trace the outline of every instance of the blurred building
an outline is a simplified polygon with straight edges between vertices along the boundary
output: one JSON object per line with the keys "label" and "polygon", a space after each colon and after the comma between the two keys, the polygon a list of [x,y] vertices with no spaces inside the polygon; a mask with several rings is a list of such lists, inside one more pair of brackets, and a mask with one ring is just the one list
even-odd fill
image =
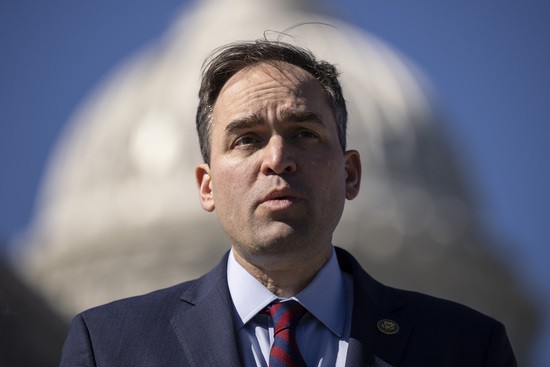
{"label": "blurred building", "polygon": [[[107,77],[77,113],[64,134],[51,161],[40,204],[22,259],[25,275],[66,319],[86,308],[120,298],[175,284],[203,273],[215,265],[229,246],[214,215],[201,210],[194,180],[194,166],[201,162],[194,123],[201,62],[215,47],[240,39],[279,38],[308,48],[321,58],[336,63],[342,72],[342,82],[350,113],[349,146],[362,152],[363,178],[361,195],[348,204],[333,243],[351,250],[374,277],[389,285],[419,291],[467,304],[504,322],[520,360],[524,358],[536,330],[537,314],[530,302],[478,226],[473,200],[440,123],[441,118],[432,104],[429,87],[411,63],[385,43],[348,24],[314,13],[313,1],[208,0],[181,14],[161,41],[144,49]],[[305,21],[331,24],[307,24],[288,30],[289,36],[278,32]]]}

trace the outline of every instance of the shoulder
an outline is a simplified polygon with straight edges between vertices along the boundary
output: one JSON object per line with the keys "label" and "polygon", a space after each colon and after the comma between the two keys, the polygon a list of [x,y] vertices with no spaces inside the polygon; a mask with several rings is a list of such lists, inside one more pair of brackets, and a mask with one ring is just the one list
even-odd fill
{"label": "shoulder", "polygon": [[177,310],[183,309],[204,297],[215,285],[226,278],[226,255],[217,267],[199,278],[181,283],[173,286],[158,290],[142,295],[121,299],[99,306],[90,309],[83,312],[79,315],[85,320],[92,320],[99,321],[103,319],[138,317],[142,319],[152,314],[157,319],[164,314],[172,314]]}
{"label": "shoulder", "polygon": [[217,289],[225,283],[224,266],[219,266],[200,278],[146,294],[119,300],[87,310],[75,316],[70,327],[62,352],[62,366],[85,365],[174,365],[173,360],[184,360],[183,351],[176,330],[175,320]]}
{"label": "shoulder", "polygon": [[405,360],[412,361],[432,360],[434,362],[423,365],[478,365],[479,361],[486,361],[485,365],[504,366],[515,366],[515,359],[503,324],[491,317],[462,304],[413,291],[397,289],[383,285],[366,273],[352,255],[342,250],[338,250],[338,258],[342,270],[350,273],[353,277],[354,297],[354,309],[357,315],[365,315],[354,319],[360,327],[375,330],[377,322],[381,319],[388,318],[398,323],[403,330],[399,333],[410,335]]}
{"label": "shoulder", "polygon": [[[170,332],[172,328],[171,319],[179,304],[184,307],[184,303],[180,298],[180,294],[193,285],[196,281],[191,281],[144,295],[118,300],[107,304],[89,309],[75,316],[72,322],[63,348],[61,366],[93,366],[102,364],[109,365],[140,365],[137,359],[147,356],[152,356],[159,351],[170,351],[166,355],[179,353],[178,344],[174,333]],[[155,335],[159,338],[151,338],[150,335]],[[162,339],[162,348],[158,343]]]}
{"label": "shoulder", "polygon": [[99,306],[87,310],[82,312],[74,318],[71,328],[75,328],[79,324],[86,329],[90,336],[98,335],[109,336],[120,335],[120,333],[130,333],[146,329],[161,329],[170,327],[170,321],[174,313],[186,305],[181,299],[181,295],[185,293],[188,289],[194,286],[197,281],[192,281],[186,282],[164,289],[159,290],[146,294],[118,300]]}
{"label": "shoulder", "polygon": [[504,326],[501,322],[485,314],[459,303],[415,292],[395,289],[388,287],[390,292],[395,292],[402,300],[403,306],[393,314],[413,325],[413,333],[409,343],[420,359],[425,354],[427,345],[432,354],[433,352],[444,353],[447,359],[458,361],[467,356],[472,359],[466,365],[474,365],[474,361],[484,361],[484,365],[499,366],[516,366],[516,360]]}
{"label": "shoulder", "polygon": [[352,255],[340,249],[339,258],[343,270],[351,273],[354,280],[354,293],[356,297],[365,298],[371,305],[375,305],[391,314],[399,315],[419,326],[426,327],[440,328],[439,332],[443,332],[445,328],[449,329],[457,327],[463,329],[479,330],[481,328],[490,329],[499,323],[492,318],[465,305],[452,301],[417,292],[389,287],[379,282],[366,273]]}
{"label": "shoulder", "polygon": [[337,252],[340,265],[342,271],[350,273],[353,277],[354,289],[354,293],[359,297],[368,297],[370,300],[389,312],[409,313],[416,318],[426,318],[436,322],[440,318],[447,318],[452,314],[454,320],[460,321],[464,318],[472,319],[482,323],[493,319],[473,309],[459,303],[439,298],[422,293],[394,288],[385,285],[377,281],[366,272],[363,269],[356,259],[347,251],[337,248]]}
{"label": "shoulder", "polygon": [[402,315],[410,320],[414,320],[416,325],[424,325],[430,327],[438,327],[440,332],[451,329],[460,330],[466,333],[479,333],[480,330],[485,330],[490,334],[494,328],[503,326],[502,324],[491,317],[465,305],[452,301],[416,292],[386,287],[388,292],[393,292],[402,302],[402,306],[399,310],[399,314]]}

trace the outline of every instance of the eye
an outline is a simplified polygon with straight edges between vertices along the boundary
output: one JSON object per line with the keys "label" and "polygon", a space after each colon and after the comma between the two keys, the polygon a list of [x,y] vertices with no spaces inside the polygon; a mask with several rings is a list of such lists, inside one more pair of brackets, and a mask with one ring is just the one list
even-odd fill
{"label": "eye", "polygon": [[296,135],[297,138],[313,139],[317,139],[319,137],[318,134],[313,131],[309,130],[300,130]]}
{"label": "eye", "polygon": [[236,139],[233,145],[236,146],[242,146],[251,145],[255,144],[259,142],[259,140],[257,137],[250,135],[240,136],[237,140]]}

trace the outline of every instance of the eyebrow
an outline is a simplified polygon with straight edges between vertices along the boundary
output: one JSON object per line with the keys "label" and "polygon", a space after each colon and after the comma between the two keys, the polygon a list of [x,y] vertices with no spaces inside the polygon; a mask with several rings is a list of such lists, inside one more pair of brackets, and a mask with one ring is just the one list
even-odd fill
{"label": "eyebrow", "polygon": [[322,126],[326,126],[325,125],[321,117],[317,114],[313,112],[307,111],[301,111],[283,110],[281,116],[283,121],[303,123],[304,122],[311,122]]}
{"label": "eyebrow", "polygon": [[[318,114],[308,111],[296,111],[286,110],[281,112],[281,119],[283,122],[294,123],[303,123],[308,122],[325,127],[325,125],[322,119]],[[236,119],[230,122],[225,128],[226,133],[230,134],[242,130],[261,126],[265,124],[264,119],[258,115],[254,114],[246,117]]]}
{"label": "eyebrow", "polygon": [[226,133],[230,134],[242,130],[257,127],[264,125],[264,120],[257,115],[252,115],[241,118],[236,119],[230,122],[225,128]]}

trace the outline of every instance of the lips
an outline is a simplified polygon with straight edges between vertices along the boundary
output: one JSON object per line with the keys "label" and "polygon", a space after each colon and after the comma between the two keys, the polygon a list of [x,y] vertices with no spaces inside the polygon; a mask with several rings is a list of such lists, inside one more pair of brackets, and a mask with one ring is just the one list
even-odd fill
{"label": "lips", "polygon": [[302,201],[303,197],[295,191],[289,188],[285,188],[281,189],[276,189],[272,191],[261,200],[260,205],[269,207],[274,210],[280,210],[288,208],[297,202]]}
{"label": "lips", "polygon": [[263,202],[278,200],[285,200],[296,201],[301,199],[301,196],[298,194],[293,190],[289,188],[285,188],[283,189],[277,189],[270,192],[262,201]]}

